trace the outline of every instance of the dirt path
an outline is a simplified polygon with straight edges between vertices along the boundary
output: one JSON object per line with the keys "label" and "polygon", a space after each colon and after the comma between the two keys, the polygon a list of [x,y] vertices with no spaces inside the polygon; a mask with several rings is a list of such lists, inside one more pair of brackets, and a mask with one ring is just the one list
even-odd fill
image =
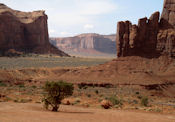
{"label": "dirt path", "polygon": [[56,113],[44,110],[41,104],[36,104],[10,103],[0,103],[0,122],[175,122],[175,116],[173,115],[163,115],[159,114],[143,113],[127,111],[113,110],[92,109],[70,106],[61,106],[60,108],[60,112],[56,112]]}

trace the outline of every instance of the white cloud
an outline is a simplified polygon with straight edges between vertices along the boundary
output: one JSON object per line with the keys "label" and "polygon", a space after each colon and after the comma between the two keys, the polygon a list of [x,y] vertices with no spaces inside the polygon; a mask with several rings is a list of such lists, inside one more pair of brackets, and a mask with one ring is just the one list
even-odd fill
{"label": "white cloud", "polygon": [[49,34],[51,34],[55,33],[55,30],[53,29],[49,29]]}
{"label": "white cloud", "polygon": [[84,24],[84,29],[93,29],[94,27],[94,25],[90,24],[86,24],[85,26]]}
{"label": "white cloud", "polygon": [[[67,35],[71,34],[80,33],[86,29],[92,29],[95,27],[92,25],[96,25],[96,29],[98,27],[97,25],[103,22],[98,22],[100,21],[102,16],[111,14],[112,13],[117,11],[118,7],[114,1],[115,0],[52,0],[52,2],[51,2],[47,0],[32,0],[28,1],[20,0],[0,0],[0,2],[7,4],[11,8],[23,11],[27,11],[42,10],[46,10],[46,14],[48,15],[48,24],[49,28],[51,28],[49,31],[49,35],[52,36],[59,36],[66,35],[65,31],[64,34],[62,31],[66,30],[71,33],[66,33],[68,34]],[[102,20],[105,21],[105,19]]]}
{"label": "white cloud", "polygon": [[115,10],[116,10],[116,5],[115,5],[110,1],[112,0],[88,0],[90,1],[86,0],[75,0],[76,2],[75,1],[77,8],[81,11],[79,11],[81,15],[97,15],[109,13]]}
{"label": "white cloud", "polygon": [[[58,6],[54,8],[52,7],[48,8],[47,12],[49,16],[49,23],[57,23],[54,25],[59,26],[68,26],[83,25],[87,23],[95,23],[98,17],[98,15],[108,14],[111,12],[116,11],[117,7],[111,0],[69,0],[70,1],[67,3],[66,1],[69,1],[67,0],[61,4],[65,7],[63,7],[58,4]],[[65,5],[66,3],[68,4],[66,5]]]}
{"label": "white cloud", "polygon": [[65,31],[62,32],[60,32],[60,35],[64,37],[65,36],[67,36],[71,34]]}

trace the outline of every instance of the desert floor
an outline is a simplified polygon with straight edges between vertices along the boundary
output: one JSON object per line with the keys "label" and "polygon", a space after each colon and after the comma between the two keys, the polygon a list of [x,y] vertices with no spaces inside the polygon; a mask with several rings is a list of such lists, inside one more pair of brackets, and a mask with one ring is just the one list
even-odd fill
{"label": "desert floor", "polygon": [[51,122],[175,122],[175,115],[163,114],[142,112],[134,111],[114,110],[106,110],[94,108],[85,108],[81,107],[67,106],[61,105],[59,110],[61,110],[59,112],[55,112],[47,111],[43,109],[42,104],[26,103],[17,103],[5,102],[1,102],[0,105],[0,122]]}

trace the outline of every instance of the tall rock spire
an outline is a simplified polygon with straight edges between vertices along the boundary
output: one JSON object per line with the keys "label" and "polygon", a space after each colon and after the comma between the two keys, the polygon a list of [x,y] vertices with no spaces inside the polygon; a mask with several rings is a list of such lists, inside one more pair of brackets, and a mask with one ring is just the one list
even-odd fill
{"label": "tall rock spire", "polygon": [[117,33],[116,43],[117,45],[117,56],[119,57],[132,56],[140,56],[149,58],[153,58],[158,57],[162,55],[166,55],[175,58],[175,0],[165,0],[164,2],[163,11],[161,17],[161,19],[159,19],[159,12],[155,12],[149,19],[145,18],[140,19],[138,23],[138,25],[132,25],[131,22],[125,21],[127,22],[118,22]]}

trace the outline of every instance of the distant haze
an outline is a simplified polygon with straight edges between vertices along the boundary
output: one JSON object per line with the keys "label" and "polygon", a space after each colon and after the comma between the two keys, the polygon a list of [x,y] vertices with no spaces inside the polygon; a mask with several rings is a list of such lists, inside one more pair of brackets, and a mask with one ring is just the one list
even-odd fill
{"label": "distant haze", "polygon": [[72,37],[62,38],[50,38],[50,42],[56,47],[73,56],[88,57],[116,57],[116,36],[115,34],[111,35],[101,35],[93,33],[89,33],[87,34],[83,34]]}
{"label": "distant haze", "polygon": [[162,11],[163,0],[50,0],[0,0],[0,2],[5,4],[10,7],[17,10],[23,11],[46,10],[46,14],[48,15],[49,19],[48,18],[49,31],[50,37],[63,37],[72,36],[83,33],[92,33],[107,34],[111,34],[116,32],[116,26],[118,21],[129,20],[130,20],[134,23],[137,23],[137,19],[145,16],[149,17],[153,12],[158,11]]}

